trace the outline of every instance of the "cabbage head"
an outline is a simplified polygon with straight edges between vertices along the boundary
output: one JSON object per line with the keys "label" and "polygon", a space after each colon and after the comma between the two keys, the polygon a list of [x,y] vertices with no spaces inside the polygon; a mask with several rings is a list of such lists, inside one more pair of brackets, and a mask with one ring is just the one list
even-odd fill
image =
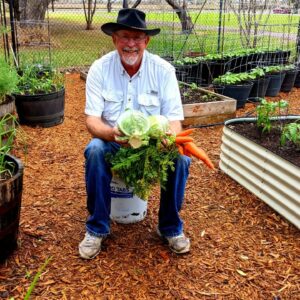
{"label": "cabbage head", "polygon": [[134,110],[127,110],[123,113],[122,113],[117,122],[118,128],[125,136],[124,138],[119,138],[123,140],[128,140],[128,143],[134,148],[138,148],[143,145],[147,145],[149,139],[148,135],[148,131],[150,127],[150,123],[147,117],[141,112]]}
{"label": "cabbage head", "polygon": [[148,117],[148,118],[150,125],[149,131],[148,134],[151,138],[155,138],[157,139],[164,136],[165,134],[169,129],[169,122],[167,118],[162,115],[152,115]]}

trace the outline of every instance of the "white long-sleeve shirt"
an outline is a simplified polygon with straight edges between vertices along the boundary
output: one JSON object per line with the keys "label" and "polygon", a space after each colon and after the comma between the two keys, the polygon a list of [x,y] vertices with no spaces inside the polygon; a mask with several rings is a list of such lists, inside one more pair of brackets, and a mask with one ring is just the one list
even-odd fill
{"label": "white long-sleeve shirt", "polygon": [[113,51],[105,55],[93,63],[88,73],[86,84],[86,102],[85,113],[88,115],[101,117],[108,122],[111,126],[115,125],[118,118],[123,111],[127,108],[138,110],[148,115],[163,115],[171,121],[184,119],[180,93],[174,67],[169,63],[158,56],[152,54],[145,50],[139,71],[132,77],[128,75],[121,63],[120,57],[117,51]]}

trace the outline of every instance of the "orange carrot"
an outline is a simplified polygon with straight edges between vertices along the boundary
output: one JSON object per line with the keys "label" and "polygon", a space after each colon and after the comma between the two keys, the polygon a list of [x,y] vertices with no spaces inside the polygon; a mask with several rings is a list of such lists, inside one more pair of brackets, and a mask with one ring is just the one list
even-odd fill
{"label": "orange carrot", "polygon": [[204,150],[198,147],[192,142],[187,142],[189,143],[184,144],[184,149],[192,155],[197,158],[201,160],[211,169],[215,169],[215,168],[213,164]]}
{"label": "orange carrot", "polygon": [[178,144],[183,144],[189,142],[193,142],[193,138],[185,136],[178,136],[175,138],[175,142]]}
{"label": "orange carrot", "polygon": [[189,157],[193,156],[191,154],[191,153],[186,150],[184,146],[183,148],[184,152],[184,156],[185,155]]}
{"label": "orange carrot", "polygon": [[177,138],[179,136],[187,136],[191,134],[192,134],[195,129],[196,128],[190,128],[192,129],[188,129],[181,132],[177,134]]}
{"label": "orange carrot", "polygon": [[182,155],[184,155],[184,150],[182,145],[178,144],[176,144],[177,148],[178,148],[178,152]]}

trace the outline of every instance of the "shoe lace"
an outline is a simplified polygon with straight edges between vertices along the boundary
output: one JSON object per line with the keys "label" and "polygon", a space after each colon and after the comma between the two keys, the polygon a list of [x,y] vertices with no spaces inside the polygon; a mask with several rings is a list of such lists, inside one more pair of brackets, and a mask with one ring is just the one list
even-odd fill
{"label": "shoe lace", "polygon": [[87,234],[85,240],[85,245],[89,247],[89,246],[93,246],[97,240],[98,238],[95,236],[93,236],[89,234]]}

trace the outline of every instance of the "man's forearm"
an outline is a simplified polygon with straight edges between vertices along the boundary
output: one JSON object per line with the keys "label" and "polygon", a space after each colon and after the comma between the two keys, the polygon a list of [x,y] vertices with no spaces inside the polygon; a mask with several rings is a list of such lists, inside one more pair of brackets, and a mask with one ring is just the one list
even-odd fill
{"label": "man's forearm", "polygon": [[114,141],[115,139],[115,135],[114,128],[102,121],[99,117],[89,116],[88,116],[86,120],[86,125],[88,130],[90,134],[94,137],[100,138],[107,141]]}
{"label": "man's forearm", "polygon": [[182,128],[181,121],[169,121],[170,127],[170,131],[171,129],[172,133],[177,134],[182,131]]}

